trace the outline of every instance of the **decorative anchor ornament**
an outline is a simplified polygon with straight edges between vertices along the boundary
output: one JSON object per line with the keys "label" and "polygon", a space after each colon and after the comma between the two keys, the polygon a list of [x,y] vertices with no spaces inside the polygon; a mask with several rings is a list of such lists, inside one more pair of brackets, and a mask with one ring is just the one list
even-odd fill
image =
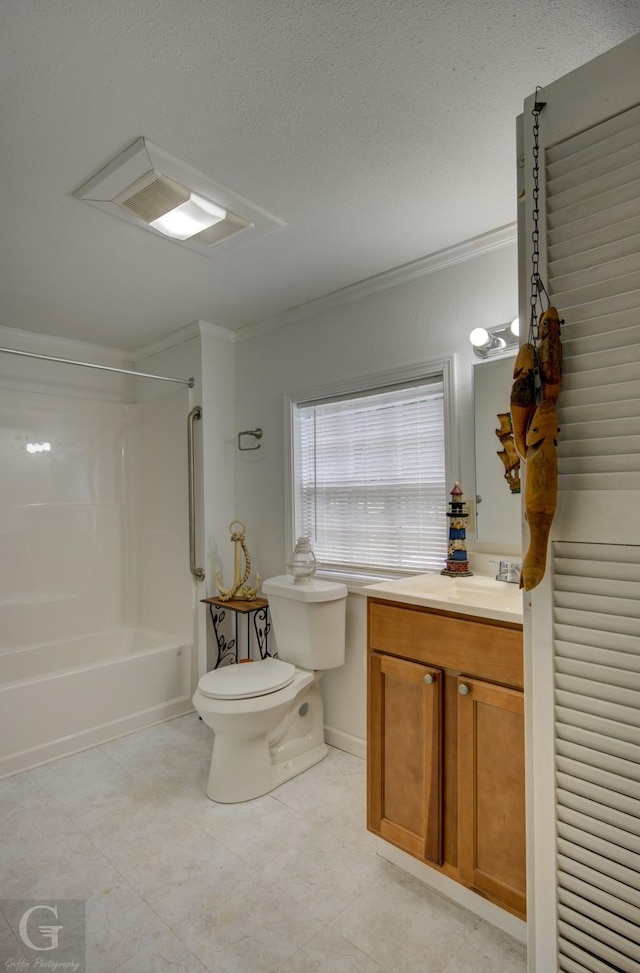
{"label": "decorative anchor ornament", "polygon": [[[224,589],[221,584],[221,572],[216,572],[215,578],[220,600],[227,601],[232,599],[252,601],[256,598],[260,582],[260,575],[255,575],[255,588],[246,583],[249,578],[251,570],[251,559],[245,542],[246,526],[242,521],[236,520],[231,523],[229,527],[232,541],[235,545],[234,558],[234,582],[232,588]],[[241,575],[241,550],[244,554],[245,562],[245,570]],[[242,529],[233,530],[238,526]]]}

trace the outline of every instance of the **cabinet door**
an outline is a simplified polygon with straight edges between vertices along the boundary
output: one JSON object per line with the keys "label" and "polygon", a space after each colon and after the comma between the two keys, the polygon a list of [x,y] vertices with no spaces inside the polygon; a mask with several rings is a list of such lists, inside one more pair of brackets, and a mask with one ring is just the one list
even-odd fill
{"label": "cabinet door", "polygon": [[442,700],[443,672],[436,668],[372,652],[369,661],[368,813],[369,829],[421,859],[440,864],[442,860]]}
{"label": "cabinet door", "polygon": [[524,700],[522,692],[482,681],[460,677],[458,683],[458,792],[459,806],[458,859],[460,878],[464,883],[520,915],[524,915],[526,906],[525,789],[524,746]]}

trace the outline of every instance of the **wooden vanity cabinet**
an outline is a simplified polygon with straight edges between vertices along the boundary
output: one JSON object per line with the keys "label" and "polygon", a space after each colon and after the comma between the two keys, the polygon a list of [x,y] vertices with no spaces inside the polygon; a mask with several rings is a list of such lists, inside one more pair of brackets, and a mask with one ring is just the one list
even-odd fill
{"label": "wooden vanity cabinet", "polygon": [[442,862],[442,701],[443,673],[436,668],[374,652],[370,659],[370,711],[372,715],[373,732],[370,736],[370,765],[384,770],[384,778],[379,779],[370,775],[369,812],[371,819],[376,821],[378,834],[420,858],[438,864]]}
{"label": "wooden vanity cabinet", "polygon": [[526,911],[526,883],[524,729],[524,703],[522,691],[473,679],[458,678],[459,688],[466,692],[458,698],[458,862],[460,881],[521,915]]}
{"label": "wooden vanity cabinet", "polygon": [[524,732],[522,626],[372,599],[368,600],[368,829],[450,877],[521,917],[525,915]]}

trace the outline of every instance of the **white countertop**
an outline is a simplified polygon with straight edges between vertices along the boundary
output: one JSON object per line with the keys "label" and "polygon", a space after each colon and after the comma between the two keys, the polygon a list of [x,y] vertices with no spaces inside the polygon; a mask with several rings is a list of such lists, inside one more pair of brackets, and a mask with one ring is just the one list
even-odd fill
{"label": "white countertop", "polygon": [[436,573],[428,573],[369,585],[361,589],[362,594],[406,604],[422,606],[477,617],[522,624],[523,620],[523,594],[517,584],[499,581],[484,575],[476,575],[469,577],[453,577]]}

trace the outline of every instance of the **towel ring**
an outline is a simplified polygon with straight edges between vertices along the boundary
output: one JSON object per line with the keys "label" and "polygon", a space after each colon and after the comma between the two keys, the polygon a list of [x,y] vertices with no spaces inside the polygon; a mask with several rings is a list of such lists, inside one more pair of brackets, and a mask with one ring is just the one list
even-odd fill
{"label": "towel ring", "polygon": [[258,440],[262,438],[263,434],[263,430],[260,428],[255,428],[257,429],[243,431],[238,433],[238,447],[240,451],[252,451],[260,448],[260,443],[252,446],[242,446],[242,437],[246,436],[250,436]]}

